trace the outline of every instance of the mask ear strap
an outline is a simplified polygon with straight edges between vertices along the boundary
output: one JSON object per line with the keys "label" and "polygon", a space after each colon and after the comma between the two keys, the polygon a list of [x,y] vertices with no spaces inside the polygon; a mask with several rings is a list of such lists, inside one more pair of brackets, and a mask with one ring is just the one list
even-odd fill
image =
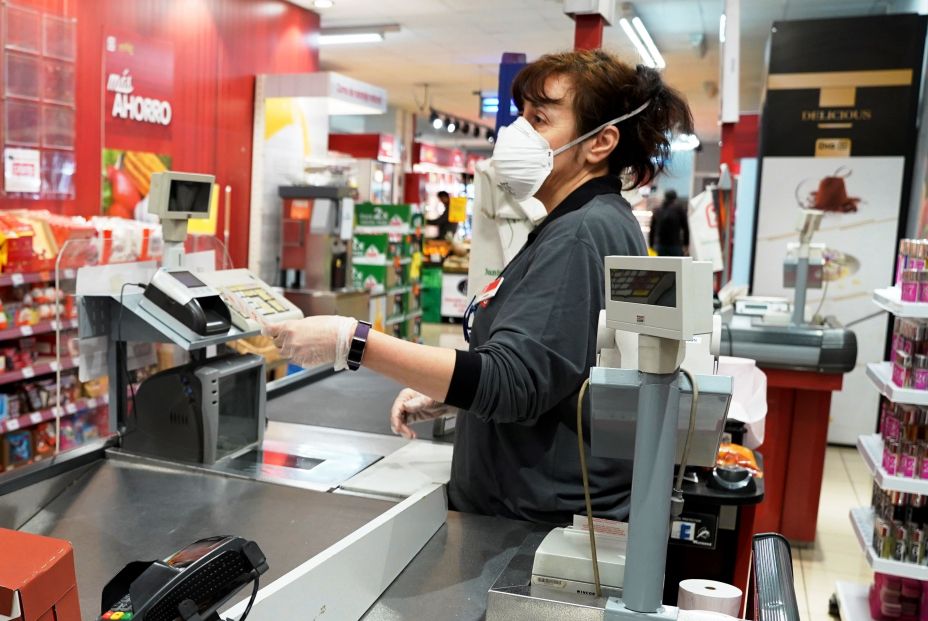
{"label": "mask ear strap", "polygon": [[603,124],[570,142],[554,151],[554,156],[571,148],[593,136],[605,128],[622,122],[639,114],[647,108],[651,103],[649,99],[645,103],[634,110],[622,116],[618,117]]}

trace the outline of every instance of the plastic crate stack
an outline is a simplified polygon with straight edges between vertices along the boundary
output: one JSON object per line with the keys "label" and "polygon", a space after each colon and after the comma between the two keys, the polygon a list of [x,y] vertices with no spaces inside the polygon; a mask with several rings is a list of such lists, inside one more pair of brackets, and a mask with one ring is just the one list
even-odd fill
{"label": "plastic crate stack", "polygon": [[364,203],[355,206],[354,235],[352,246],[352,280],[355,288],[367,290],[371,294],[370,319],[374,329],[404,339],[417,342],[421,341],[422,308],[421,302],[422,254],[422,215],[410,205],[379,205]]}

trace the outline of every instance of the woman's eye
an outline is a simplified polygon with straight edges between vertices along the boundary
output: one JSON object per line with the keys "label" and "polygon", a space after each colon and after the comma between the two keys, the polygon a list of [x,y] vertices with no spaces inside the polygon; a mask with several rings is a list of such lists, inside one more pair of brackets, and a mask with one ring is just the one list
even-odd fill
{"label": "woman's eye", "polygon": [[539,124],[544,123],[544,119],[541,117],[537,115],[533,118],[533,120],[534,122]]}

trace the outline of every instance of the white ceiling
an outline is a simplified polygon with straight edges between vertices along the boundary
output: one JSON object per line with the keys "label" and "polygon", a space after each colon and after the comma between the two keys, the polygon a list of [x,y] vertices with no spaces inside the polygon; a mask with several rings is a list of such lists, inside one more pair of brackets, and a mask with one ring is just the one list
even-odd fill
{"label": "white ceiling", "polygon": [[[330,46],[321,48],[321,68],[342,73],[387,89],[391,103],[415,111],[424,102],[424,84],[429,84],[431,107],[470,120],[478,120],[478,99],[474,91],[496,89],[498,64],[503,52],[525,52],[530,60],[544,53],[573,48],[574,22],[562,13],[563,0],[336,0],[333,8],[319,10],[323,28],[398,23],[401,31],[387,33],[384,43]],[[718,82],[718,36],[723,0],[639,0],[633,4],[667,61],[665,80],[686,95],[696,118],[697,132],[704,141],[718,139],[718,96],[709,96],[705,85]],[[922,0],[742,0],[741,110],[754,112],[759,107],[765,42],[771,25],[774,20],[821,18],[872,14],[909,10]],[[603,45],[632,63],[638,60],[636,51],[616,24],[606,28]],[[704,34],[708,51],[700,58],[691,43],[692,36]],[[293,0],[298,4],[309,5],[312,0]]]}

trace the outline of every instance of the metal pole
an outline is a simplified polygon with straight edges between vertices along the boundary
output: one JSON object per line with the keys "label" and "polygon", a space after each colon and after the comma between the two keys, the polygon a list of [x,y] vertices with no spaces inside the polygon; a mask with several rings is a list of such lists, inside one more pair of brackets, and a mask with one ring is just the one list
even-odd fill
{"label": "metal pole", "polygon": [[804,249],[800,247],[796,270],[796,275],[794,305],[792,321],[794,325],[803,325],[805,322],[805,311],[808,280],[809,261],[808,250],[808,245]]}
{"label": "metal pole", "polygon": [[642,372],[638,404],[627,556],[622,600],[628,609],[640,613],[655,613],[661,608],[670,524],[671,501],[680,397],[679,372],[668,374],[654,374]]}

